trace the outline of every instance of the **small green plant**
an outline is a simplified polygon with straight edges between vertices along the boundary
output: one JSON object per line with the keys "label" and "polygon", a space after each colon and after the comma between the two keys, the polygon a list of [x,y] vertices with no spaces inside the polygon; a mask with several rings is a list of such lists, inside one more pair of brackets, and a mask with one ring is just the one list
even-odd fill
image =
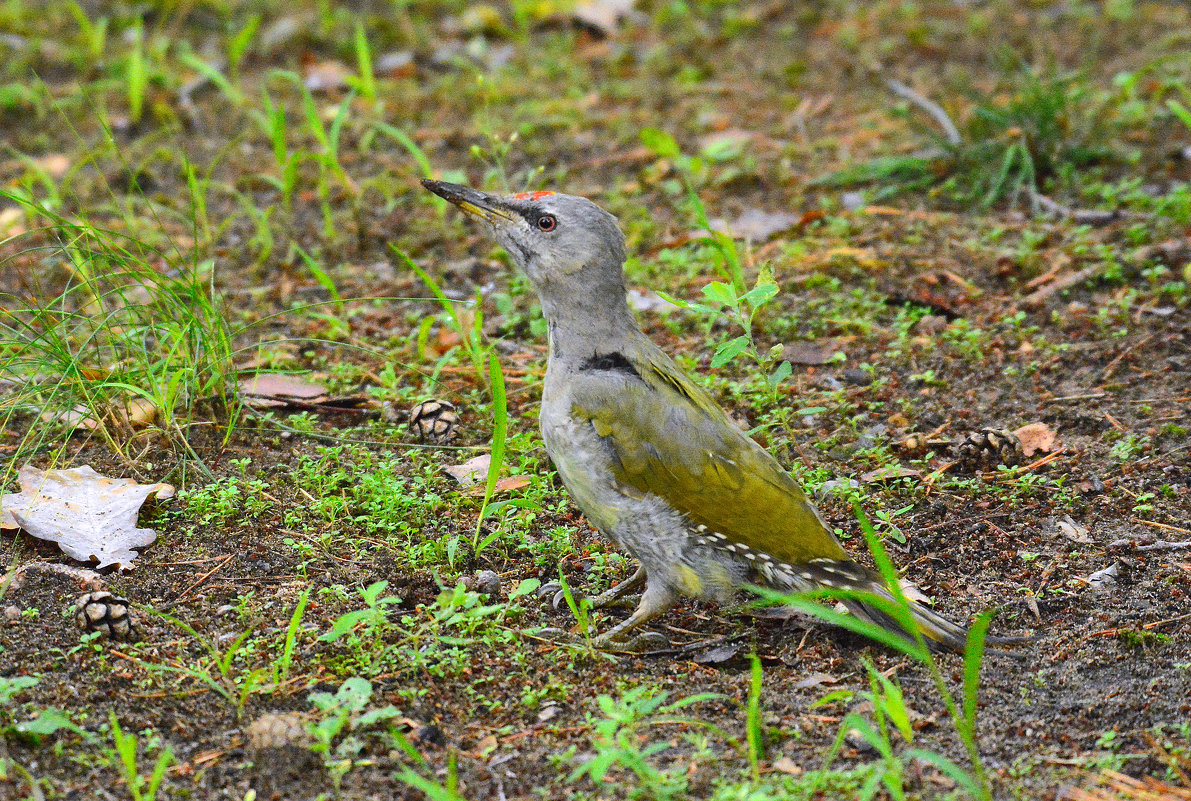
{"label": "small green plant", "polygon": [[[186,433],[200,402],[234,414],[232,332],[213,288],[214,263],[186,263],[135,238],[64,216],[2,190],[0,199],[16,202],[47,225],[51,243],[43,247],[38,258],[54,260],[71,276],[61,289],[42,288],[35,278],[30,295],[0,294],[0,370],[15,386],[0,403],[0,426],[9,431],[16,416],[35,416],[20,447],[21,452],[37,449],[63,429],[90,429],[100,441],[132,462],[128,442],[137,426],[148,425],[162,432],[180,456],[205,470]],[[20,251],[5,258],[22,258]]]}
{"label": "small green plant", "polygon": [[776,392],[776,387],[793,373],[789,362],[781,360],[782,346],[777,346],[763,353],[759,351],[754,335],[754,325],[757,314],[777,297],[780,289],[768,265],[761,268],[751,290],[747,285],[743,267],[743,260],[732,237],[713,228],[704,205],[695,191],[691,175],[700,168],[697,157],[685,156],[672,136],[657,129],[646,129],[641,132],[641,141],[659,157],[669,159],[679,166],[687,190],[688,202],[699,225],[704,229],[718,257],[715,262],[716,268],[726,280],[708,283],[703,289],[704,303],[687,301],[659,292],[664,299],[680,307],[704,314],[711,320],[727,316],[744,332],[718,345],[710,366],[716,370],[744,355],[748,356],[766,372],[771,391]]}
{"label": "small green plant", "polygon": [[[854,503],[854,508],[875,563],[892,597],[893,601],[873,593],[824,589],[808,593],[786,594],[762,588],[757,591],[765,601],[787,604],[828,622],[861,634],[905,654],[925,668],[947,709],[954,727],[967,752],[970,767],[966,770],[943,755],[915,748],[908,749],[901,758],[893,752],[888,723],[901,733],[905,712],[900,688],[882,677],[876,679],[870,670],[870,689],[877,726],[851,719],[844,720],[835,746],[828,753],[828,765],[835,757],[848,731],[854,727],[883,755],[883,766],[866,784],[867,797],[872,797],[882,784],[895,797],[901,797],[901,760],[906,756],[914,756],[934,766],[970,795],[983,801],[991,801],[992,790],[978,750],[976,718],[980,667],[983,660],[985,638],[991,618],[991,613],[980,614],[970,629],[964,655],[962,693],[958,701],[949,688],[941,668],[928,647],[913,617],[910,604],[901,589],[896,569],[882,545],[880,536],[858,505]],[[820,599],[837,600],[844,598],[860,600],[875,607],[895,620],[904,631],[913,633],[911,639],[865,620],[839,612],[822,604]]]}
{"label": "small green plant", "polygon": [[364,744],[359,735],[368,729],[400,715],[399,711],[391,705],[366,712],[373,690],[371,683],[361,677],[352,677],[345,680],[335,693],[315,692],[308,695],[308,700],[318,711],[318,719],[309,725],[309,730],[315,741],[314,751],[322,755],[337,792],[343,777],[352,767]]}
{"label": "small green plant", "polygon": [[688,787],[685,767],[675,770],[659,770],[651,759],[672,746],[666,741],[654,742],[643,745],[642,728],[674,723],[703,728],[717,734],[734,746],[739,746],[736,740],[710,724],[676,715],[691,705],[720,698],[717,694],[705,693],[692,696],[667,704],[668,694],[644,685],[627,690],[618,698],[602,694],[595,699],[604,717],[597,719],[589,718],[593,726],[595,755],[574,769],[567,780],[573,783],[586,776],[600,788],[617,783],[608,778],[616,770],[629,773],[637,785],[639,797],[662,801],[686,798]]}
{"label": "small green plant", "polygon": [[987,207],[1002,200],[1018,201],[1024,197],[1035,214],[1042,210],[1041,196],[1048,182],[1111,156],[1111,150],[1100,142],[1105,137],[1103,109],[1108,100],[1097,100],[1081,75],[1042,75],[1011,54],[1000,86],[992,92],[973,92],[969,121],[963,134],[952,124],[943,134],[928,132],[934,149],[927,155],[883,157],[827,175],[812,182],[819,185],[842,186],[869,183],[882,187],[873,193],[873,200],[942,184],[945,191],[961,202]]}
{"label": "small green plant", "polygon": [[112,758],[125,782],[133,801],[154,801],[169,765],[174,759],[173,753],[168,745],[159,745],[159,754],[148,777],[142,776],[138,768],[138,739],[135,733],[124,733],[114,712],[109,717],[114,745]]}
{"label": "small green plant", "polygon": [[483,342],[483,319],[479,296],[472,302],[473,317],[468,326],[459,310],[459,303],[448,298],[433,278],[413,261],[406,253],[393,246],[392,250],[430,289],[448,319],[472,365],[478,380],[482,386],[489,386],[489,375],[490,365],[486,356],[487,350]]}

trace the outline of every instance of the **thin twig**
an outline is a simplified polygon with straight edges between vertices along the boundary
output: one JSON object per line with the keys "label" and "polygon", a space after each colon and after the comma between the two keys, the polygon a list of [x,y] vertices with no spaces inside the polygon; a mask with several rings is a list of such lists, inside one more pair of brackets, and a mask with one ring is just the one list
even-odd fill
{"label": "thin twig", "polygon": [[1023,302],[1027,307],[1039,307],[1052,295],[1058,292],[1072,287],[1086,280],[1091,280],[1106,268],[1104,264],[1095,264],[1067,275],[1035,291],[1026,297]]}
{"label": "thin twig", "polygon": [[945,138],[951,146],[958,146],[962,144],[962,137],[959,131],[945,110],[938,104],[913,89],[907,85],[893,78],[885,78],[884,82],[887,88],[896,95],[916,106],[932,117],[943,131]]}
{"label": "thin twig", "polygon": [[1128,216],[1135,216],[1130,212],[1118,209],[1110,211],[1091,209],[1076,209],[1062,204],[1032,189],[1031,196],[1033,204],[1046,213],[1081,224],[1098,225],[1110,223]]}
{"label": "thin twig", "polygon": [[172,603],[166,607],[167,609],[180,602],[193,590],[202,584],[215,573],[231,561],[235,554],[228,554],[221,562],[205,574],[203,574],[180,594]]}
{"label": "thin twig", "polygon": [[1103,382],[1111,377],[1117,366],[1126,356],[1139,347],[1154,338],[1157,334],[1150,334],[1144,338],[1128,346],[1106,366],[1101,375],[1100,382]]}
{"label": "thin twig", "polygon": [[1153,521],[1148,521],[1138,518],[1134,518],[1134,521],[1141,524],[1187,534],[1191,534],[1191,529],[1181,528],[1179,527]]}

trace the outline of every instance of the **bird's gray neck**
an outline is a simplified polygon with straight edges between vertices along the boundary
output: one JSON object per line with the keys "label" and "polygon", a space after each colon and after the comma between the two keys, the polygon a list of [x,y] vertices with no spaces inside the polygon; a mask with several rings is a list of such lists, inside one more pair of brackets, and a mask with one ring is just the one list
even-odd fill
{"label": "bird's gray neck", "polygon": [[635,338],[642,336],[640,329],[627,304],[623,287],[612,293],[600,293],[598,297],[586,296],[542,297],[542,309],[549,328],[550,360],[566,364],[581,363],[597,355],[621,352],[631,345]]}

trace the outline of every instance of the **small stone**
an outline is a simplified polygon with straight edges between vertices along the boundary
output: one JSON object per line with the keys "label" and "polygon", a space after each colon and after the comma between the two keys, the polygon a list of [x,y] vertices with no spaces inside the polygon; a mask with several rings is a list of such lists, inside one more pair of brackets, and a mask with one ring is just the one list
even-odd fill
{"label": "small stone", "polygon": [[850,368],[843,371],[841,375],[844,382],[856,386],[866,386],[872,383],[873,379],[873,375],[865,370],[857,368]]}
{"label": "small stone", "polygon": [[476,592],[488,595],[490,600],[499,598],[501,594],[501,580],[498,574],[490,570],[483,570],[478,573],[473,582],[472,587]]}
{"label": "small stone", "polygon": [[7,620],[14,622],[19,621],[21,615],[21,611],[16,605],[7,605],[4,610],[4,615]]}

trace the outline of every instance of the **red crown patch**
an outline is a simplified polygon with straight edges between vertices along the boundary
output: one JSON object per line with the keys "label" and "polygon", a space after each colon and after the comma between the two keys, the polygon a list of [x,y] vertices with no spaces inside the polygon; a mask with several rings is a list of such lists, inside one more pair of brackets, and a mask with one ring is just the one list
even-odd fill
{"label": "red crown patch", "polygon": [[513,194],[512,197],[518,200],[524,200],[535,201],[548,196],[556,194],[554,191],[532,191]]}

